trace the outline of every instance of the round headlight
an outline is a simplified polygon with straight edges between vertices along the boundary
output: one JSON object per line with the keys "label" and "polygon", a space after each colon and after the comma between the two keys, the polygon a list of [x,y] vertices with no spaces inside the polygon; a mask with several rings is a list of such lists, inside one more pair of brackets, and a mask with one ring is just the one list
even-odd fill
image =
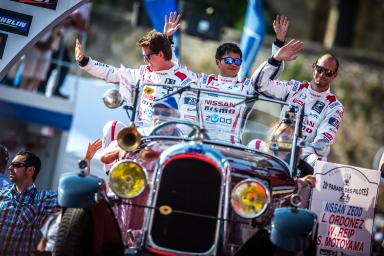
{"label": "round headlight", "polygon": [[113,165],[110,172],[109,176],[109,180],[110,186],[113,192],[120,197],[125,198],[132,198],[136,197],[142,193],[147,183],[146,171],[144,170],[142,166],[134,162],[127,160],[122,160]]}
{"label": "round headlight", "polygon": [[244,218],[254,218],[260,216],[266,209],[270,200],[270,195],[268,189],[264,185],[259,182],[255,180],[245,180],[238,183],[233,189],[231,195],[231,204],[234,211],[240,216]]}

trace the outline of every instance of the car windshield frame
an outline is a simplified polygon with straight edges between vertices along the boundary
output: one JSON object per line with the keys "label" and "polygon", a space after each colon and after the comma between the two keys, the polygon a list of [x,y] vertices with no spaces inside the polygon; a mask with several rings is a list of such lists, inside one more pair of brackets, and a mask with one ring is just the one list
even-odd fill
{"label": "car windshield frame", "polygon": [[[293,164],[296,160],[297,151],[299,150],[297,146],[300,122],[300,115],[296,115],[293,126],[294,130],[289,143],[292,145],[289,152],[289,157],[285,159],[279,154],[281,150],[267,150],[271,148],[267,146],[264,150],[260,149],[255,149],[246,147],[250,140],[256,138],[265,142],[268,137],[272,137],[272,125],[281,123],[280,113],[283,106],[289,106],[289,104],[283,101],[267,97],[256,93],[253,95],[246,95],[235,93],[225,92],[196,87],[186,86],[173,86],[176,90],[155,100],[162,101],[174,95],[181,95],[186,92],[195,92],[198,104],[197,103],[198,121],[193,122],[180,119],[179,117],[163,116],[162,124],[167,123],[177,129],[181,129],[187,123],[193,124],[196,129],[200,129],[208,135],[212,132],[207,129],[202,121],[203,112],[204,110],[201,105],[201,99],[206,95],[216,95],[223,99],[236,99],[235,106],[232,102],[229,106],[236,107],[247,105],[247,114],[242,117],[244,122],[241,134],[242,143],[232,143],[228,141],[217,139],[211,139],[204,135],[202,140],[212,143],[230,147],[235,146],[241,148],[254,150],[269,154],[283,160],[290,168],[292,175],[296,168]],[[187,135],[159,133],[153,134],[153,130],[159,125],[155,125],[150,127],[139,127],[138,129],[144,138],[169,138],[189,140],[195,139],[193,136],[193,129],[191,128]],[[155,90],[158,87],[170,86],[165,84],[139,83],[135,85],[138,100],[146,88],[151,88]],[[261,122],[255,118],[261,114],[261,118],[269,121]],[[134,116],[138,116],[140,105],[135,108],[136,112]],[[221,107],[226,109],[226,106]]]}

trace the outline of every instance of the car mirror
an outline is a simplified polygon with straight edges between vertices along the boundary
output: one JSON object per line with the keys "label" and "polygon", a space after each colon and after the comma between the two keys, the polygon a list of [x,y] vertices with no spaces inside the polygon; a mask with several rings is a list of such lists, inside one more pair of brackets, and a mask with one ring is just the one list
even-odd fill
{"label": "car mirror", "polygon": [[116,108],[120,107],[123,103],[124,101],[118,89],[109,89],[104,93],[103,97],[103,101],[106,107],[113,109]]}

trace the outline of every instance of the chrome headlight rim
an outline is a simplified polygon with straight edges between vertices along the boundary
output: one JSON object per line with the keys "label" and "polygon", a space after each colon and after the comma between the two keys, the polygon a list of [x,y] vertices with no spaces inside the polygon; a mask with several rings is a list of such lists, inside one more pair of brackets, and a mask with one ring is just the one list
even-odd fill
{"label": "chrome headlight rim", "polygon": [[[258,217],[264,214],[266,211],[271,202],[271,196],[270,192],[268,188],[261,180],[253,178],[248,178],[237,183],[233,188],[230,195],[230,201],[232,209],[237,215],[243,218],[248,219],[253,219]],[[265,193],[265,197],[266,197],[265,203],[261,210],[259,212],[252,215],[248,214],[243,214],[237,211],[234,205],[234,199],[233,201],[234,196],[234,192],[242,185],[249,183],[255,183],[263,189]]]}
{"label": "chrome headlight rim", "polygon": [[[141,195],[145,189],[148,183],[148,176],[147,171],[142,164],[141,164],[136,161],[129,159],[123,159],[113,164],[111,168],[108,177],[109,175],[109,183],[108,181],[109,186],[114,193],[119,197],[125,199],[132,199],[137,197]],[[140,168],[144,176],[144,183],[138,192],[131,196],[124,195],[118,192],[116,188],[113,185],[111,181],[116,167],[122,164],[127,164],[131,163],[134,164]]]}

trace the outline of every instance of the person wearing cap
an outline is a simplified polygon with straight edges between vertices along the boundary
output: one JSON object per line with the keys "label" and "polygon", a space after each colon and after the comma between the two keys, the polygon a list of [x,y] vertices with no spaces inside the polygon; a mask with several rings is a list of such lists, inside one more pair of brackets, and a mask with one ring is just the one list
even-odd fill
{"label": "person wearing cap", "polygon": [[7,148],[3,145],[0,144],[0,189],[4,188],[11,185],[11,183],[7,175],[6,174],[6,169],[9,156],[8,157],[8,152]]}
{"label": "person wearing cap", "polygon": [[[170,96],[166,98],[157,102],[153,105],[152,122],[154,127],[163,123],[167,121],[171,121],[180,118],[180,114],[178,110],[178,105],[174,97]],[[182,131],[174,125],[169,125],[164,127],[157,131],[155,135],[181,136],[183,135]]]}

